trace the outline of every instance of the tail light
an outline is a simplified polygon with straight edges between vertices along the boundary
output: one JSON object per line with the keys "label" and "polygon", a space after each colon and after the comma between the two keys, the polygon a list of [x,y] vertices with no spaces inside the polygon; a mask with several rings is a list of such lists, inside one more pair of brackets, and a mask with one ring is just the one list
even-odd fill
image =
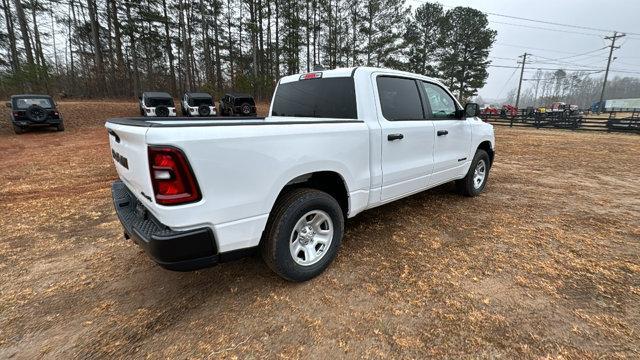
{"label": "tail light", "polygon": [[183,152],[176,148],[169,146],[149,146],[148,149],[150,172],[156,202],[161,205],[179,205],[199,201],[201,196],[196,179]]}

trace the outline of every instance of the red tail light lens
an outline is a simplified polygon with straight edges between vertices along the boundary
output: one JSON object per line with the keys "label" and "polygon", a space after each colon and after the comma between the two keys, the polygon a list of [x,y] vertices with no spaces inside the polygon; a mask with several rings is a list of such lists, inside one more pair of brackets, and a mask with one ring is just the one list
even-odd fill
{"label": "red tail light lens", "polygon": [[169,146],[149,146],[148,151],[150,171],[156,202],[162,205],[179,205],[199,201],[201,196],[195,177],[183,152],[176,148]]}

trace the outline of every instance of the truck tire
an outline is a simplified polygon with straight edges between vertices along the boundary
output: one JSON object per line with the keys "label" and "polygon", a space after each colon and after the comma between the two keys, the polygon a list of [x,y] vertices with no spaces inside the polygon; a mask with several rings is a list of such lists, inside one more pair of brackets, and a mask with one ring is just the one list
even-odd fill
{"label": "truck tire", "polygon": [[315,189],[301,188],[291,190],[283,195],[275,204],[264,232],[264,236],[261,246],[262,257],[268,266],[280,276],[290,281],[299,282],[308,280],[322,273],[335,258],[343,235],[344,227],[344,218],[342,210],[336,200],[327,193]]}
{"label": "truck tire", "polygon": [[59,122],[61,123],[57,125],[56,128],[57,131],[64,131],[65,129],[64,124],[63,122]]}
{"label": "truck tire", "polygon": [[25,129],[19,126],[14,124],[13,127],[15,134],[23,134],[25,131]]}
{"label": "truck tire", "polygon": [[476,196],[482,192],[485,188],[491,166],[490,159],[486,151],[481,149],[478,149],[475,154],[467,174],[464,178],[456,181],[456,186],[459,192],[465,196],[472,197]]}

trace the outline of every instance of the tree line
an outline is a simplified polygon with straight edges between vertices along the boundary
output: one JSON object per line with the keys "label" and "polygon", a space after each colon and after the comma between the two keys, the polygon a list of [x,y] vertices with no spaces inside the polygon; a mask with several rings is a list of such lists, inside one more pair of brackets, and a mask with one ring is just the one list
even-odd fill
{"label": "tree line", "polygon": [[[591,73],[583,71],[568,72],[564,70],[548,71],[537,70],[534,74],[528,87],[521,92],[520,107],[529,107],[548,106],[555,102],[563,102],[573,105],[577,105],[581,108],[589,108],[593,102],[599,99],[602,88],[603,77],[593,77]],[[605,99],[635,98],[640,97],[640,79],[631,77],[617,77],[607,82]],[[516,91],[515,87],[507,94],[507,103],[515,103]]]}
{"label": "tree line", "polygon": [[23,92],[47,92],[55,95],[78,97],[129,97],[146,90],[165,90],[177,95],[186,90],[206,90],[218,95],[229,89],[248,92],[259,98],[268,98],[280,76],[313,70],[315,64],[328,68],[359,66],[389,67],[441,78],[462,100],[472,97],[487,79],[488,55],[497,33],[489,28],[486,15],[472,8],[458,7],[448,10],[436,3],[425,3],[412,10],[403,0],[75,0],[0,0],[0,95]]}

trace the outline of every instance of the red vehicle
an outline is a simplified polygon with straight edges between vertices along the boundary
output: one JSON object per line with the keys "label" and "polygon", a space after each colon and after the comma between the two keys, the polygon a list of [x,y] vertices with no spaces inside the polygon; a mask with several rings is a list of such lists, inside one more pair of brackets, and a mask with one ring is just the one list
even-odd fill
{"label": "red vehicle", "polygon": [[502,116],[510,116],[512,117],[517,115],[518,113],[518,108],[514,106],[507,104],[506,104],[502,106],[501,113]]}
{"label": "red vehicle", "polygon": [[500,112],[499,109],[492,105],[490,105],[481,110],[481,114],[484,115],[499,115]]}

